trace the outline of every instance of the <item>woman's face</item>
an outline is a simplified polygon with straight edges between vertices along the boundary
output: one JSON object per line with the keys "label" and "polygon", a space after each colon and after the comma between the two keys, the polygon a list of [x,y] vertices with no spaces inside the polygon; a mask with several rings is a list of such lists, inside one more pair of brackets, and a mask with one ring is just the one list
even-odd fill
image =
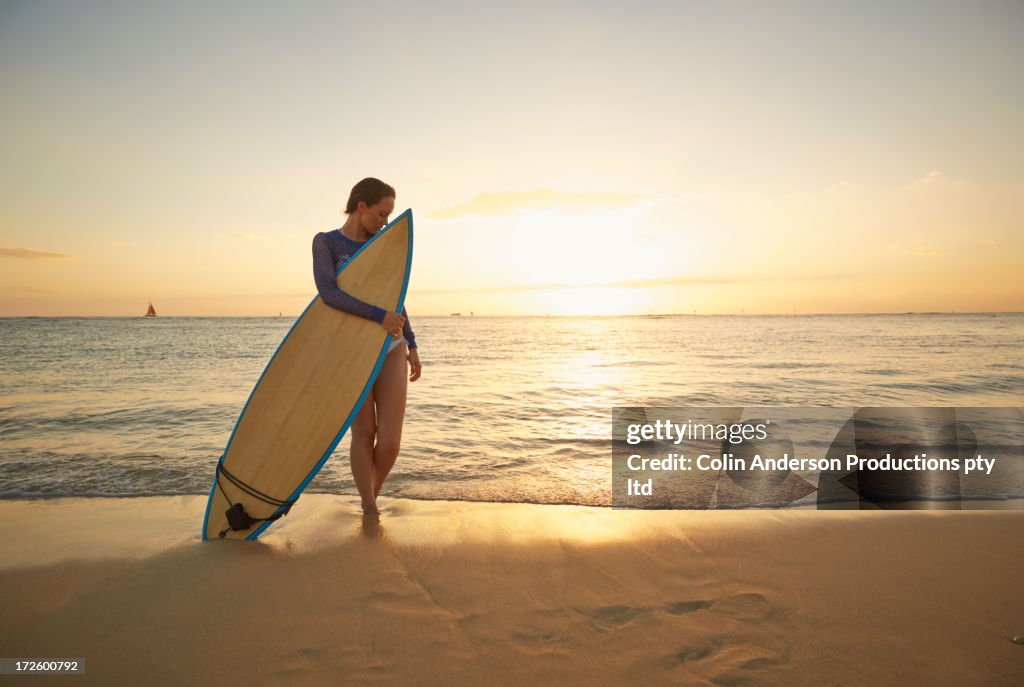
{"label": "woman's face", "polygon": [[363,227],[370,235],[374,235],[387,224],[388,218],[394,209],[395,198],[386,196],[375,204],[368,207],[362,201],[358,205],[359,218]]}

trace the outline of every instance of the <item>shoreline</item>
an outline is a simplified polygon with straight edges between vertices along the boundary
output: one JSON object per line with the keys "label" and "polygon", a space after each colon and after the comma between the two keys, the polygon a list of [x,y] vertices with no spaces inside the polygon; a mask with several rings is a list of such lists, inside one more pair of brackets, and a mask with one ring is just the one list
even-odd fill
{"label": "shoreline", "polygon": [[[750,505],[739,507],[717,506],[707,509],[667,507],[617,506],[613,504],[602,504],[563,502],[514,501],[470,499],[432,498],[416,496],[384,496],[383,499],[426,503],[441,502],[463,504],[482,504],[592,508],[618,511],[699,512],[744,512],[839,511],[847,513],[880,510],[895,512],[922,511],[1024,511],[1024,496],[1015,496],[1003,499],[955,497],[925,501],[878,501],[886,507],[870,508],[835,508],[840,505],[853,505],[857,502],[846,500],[832,500],[823,502],[831,508],[818,508],[815,502],[802,503],[796,502],[782,507],[771,505]],[[208,499],[208,494],[191,493],[185,494],[103,495],[0,495],[0,503],[50,503],[84,501],[123,501],[153,499]],[[321,492],[305,490],[300,496],[303,501],[311,497],[358,501],[358,493]],[[946,508],[943,504],[958,503],[962,508]],[[900,508],[888,507],[894,505],[905,506]]]}

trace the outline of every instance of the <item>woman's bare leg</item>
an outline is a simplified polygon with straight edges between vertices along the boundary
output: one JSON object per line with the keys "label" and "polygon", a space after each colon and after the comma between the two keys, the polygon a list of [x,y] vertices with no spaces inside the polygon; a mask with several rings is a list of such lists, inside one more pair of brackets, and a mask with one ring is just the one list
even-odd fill
{"label": "woman's bare leg", "polygon": [[353,477],[361,498],[363,512],[370,514],[377,512],[374,484],[374,443],[376,432],[376,423],[374,394],[372,388],[351,425],[350,465]]}
{"label": "woman's bare leg", "polygon": [[373,493],[375,499],[383,484],[397,459],[400,449],[406,403],[408,382],[407,345],[404,341],[387,356],[373,388],[373,392],[376,402],[376,443],[373,450]]}

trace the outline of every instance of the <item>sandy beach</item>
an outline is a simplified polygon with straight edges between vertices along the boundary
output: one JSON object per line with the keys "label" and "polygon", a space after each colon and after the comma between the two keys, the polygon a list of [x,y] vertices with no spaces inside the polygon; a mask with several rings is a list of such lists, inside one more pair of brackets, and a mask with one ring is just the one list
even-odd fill
{"label": "sandy beach", "polygon": [[383,499],[380,524],[365,523],[351,497],[306,495],[295,510],[256,543],[197,540],[204,498],[78,499],[0,502],[0,529],[4,543],[0,590],[6,618],[0,642],[3,657],[77,657],[85,660],[87,675],[19,678],[31,684],[476,685],[1014,685],[1024,676],[1024,648],[1011,640],[1024,631],[1023,515],[1018,512],[728,512],[624,511],[588,507]]}

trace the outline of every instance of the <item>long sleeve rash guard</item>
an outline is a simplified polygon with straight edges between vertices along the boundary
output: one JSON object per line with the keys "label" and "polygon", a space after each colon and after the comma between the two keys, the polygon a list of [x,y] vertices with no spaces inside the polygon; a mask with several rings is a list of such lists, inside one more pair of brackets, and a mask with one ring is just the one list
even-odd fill
{"label": "long sleeve rash guard", "polygon": [[[343,265],[366,242],[357,242],[345,236],[338,230],[317,233],[313,238],[312,247],[314,280],[321,299],[330,307],[380,323],[386,314],[386,309],[367,303],[338,288],[336,280],[337,273]],[[402,315],[405,319],[403,334],[411,350],[417,346],[406,309],[403,307]]]}

